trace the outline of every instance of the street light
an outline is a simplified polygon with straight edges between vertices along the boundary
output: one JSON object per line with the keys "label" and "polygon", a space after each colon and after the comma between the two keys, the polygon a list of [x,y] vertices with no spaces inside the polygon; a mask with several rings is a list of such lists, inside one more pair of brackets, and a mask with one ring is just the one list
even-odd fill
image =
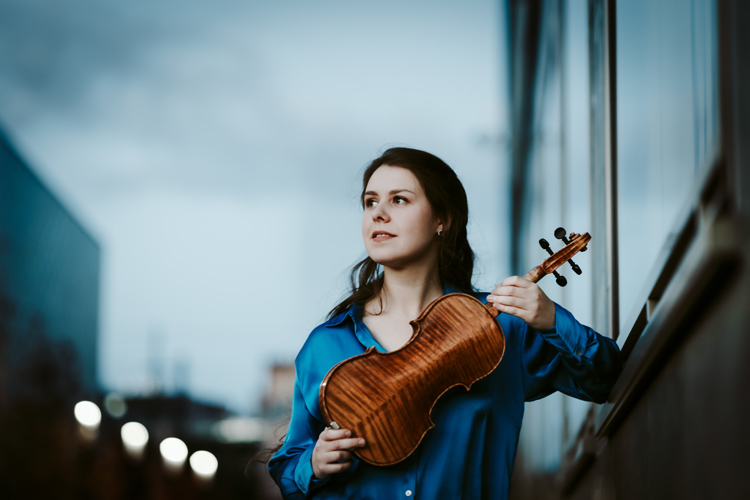
{"label": "street light", "polygon": [[177,438],[171,437],[163,440],[160,444],[159,448],[167,470],[174,472],[179,472],[186,460],[188,455],[188,449],[184,442]]}
{"label": "street light", "polygon": [[200,450],[202,451],[197,451],[191,455],[189,462],[194,473],[201,479],[209,481],[214,477],[218,467],[218,459],[210,452]]}
{"label": "street light", "polygon": [[79,401],[74,408],[74,415],[79,425],[79,431],[83,438],[88,441],[92,441],[96,438],[98,429],[101,422],[101,411],[95,403],[88,401]]}
{"label": "street light", "polygon": [[121,427],[121,436],[125,450],[132,457],[136,459],[142,458],[146,446],[148,442],[149,436],[147,429],[141,424],[137,422],[128,422]]}
{"label": "street light", "polygon": [[101,411],[95,403],[88,401],[81,401],[74,406],[74,414],[76,419],[80,425],[96,430],[99,426],[101,421]]}

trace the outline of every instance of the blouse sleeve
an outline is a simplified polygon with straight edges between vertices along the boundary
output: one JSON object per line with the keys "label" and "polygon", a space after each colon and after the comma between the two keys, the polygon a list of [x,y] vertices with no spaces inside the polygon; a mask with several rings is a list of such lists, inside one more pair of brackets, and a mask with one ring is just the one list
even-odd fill
{"label": "blouse sleeve", "polygon": [[307,498],[312,490],[326,483],[328,479],[319,479],[314,476],[311,461],[313,449],[319,435],[325,429],[320,422],[311,415],[303,399],[298,380],[295,387],[292,405],[292,414],[285,441],[281,448],[271,459],[268,466],[269,472],[279,487],[284,499],[302,499]]}
{"label": "blouse sleeve", "polygon": [[523,337],[522,352],[523,382],[526,402],[539,399],[557,390],[579,399],[601,403],[605,402],[610,391],[622,368],[622,361],[618,346],[612,339],[602,336],[590,328],[579,323],[569,311],[555,303],[556,315],[556,325],[552,329],[540,332],[526,326]]}

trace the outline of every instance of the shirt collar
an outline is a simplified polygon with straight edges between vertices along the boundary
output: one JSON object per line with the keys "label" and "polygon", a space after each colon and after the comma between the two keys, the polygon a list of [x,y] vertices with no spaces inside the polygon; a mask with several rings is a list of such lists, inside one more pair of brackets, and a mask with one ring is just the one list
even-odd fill
{"label": "shirt collar", "polygon": [[326,327],[334,327],[338,326],[344,322],[348,318],[354,319],[352,315],[352,311],[355,306],[351,306],[347,311],[343,312],[327,321],[325,324]]}
{"label": "shirt collar", "polygon": [[[329,320],[326,324],[327,327],[335,327],[341,325],[345,320],[350,319],[355,325],[362,320],[362,306],[359,304],[354,304],[349,307],[347,311],[343,312]],[[443,294],[446,295],[452,293],[460,293],[461,291],[457,288],[451,285],[444,285],[443,290]]]}
{"label": "shirt collar", "polygon": [[[351,323],[354,334],[362,345],[367,348],[374,346],[379,352],[387,352],[373,336],[362,320],[363,316],[363,307],[359,304],[353,304],[349,309],[333,318],[326,323],[326,327],[335,327],[341,325],[348,319]],[[456,288],[449,285],[444,285],[443,290],[444,295],[451,293],[461,292]]]}

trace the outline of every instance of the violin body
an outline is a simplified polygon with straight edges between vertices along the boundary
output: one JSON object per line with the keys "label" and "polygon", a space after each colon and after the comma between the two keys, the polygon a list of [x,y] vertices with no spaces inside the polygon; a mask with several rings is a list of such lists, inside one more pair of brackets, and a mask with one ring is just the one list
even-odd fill
{"label": "violin body", "polygon": [[410,340],[398,350],[382,353],[371,347],[364,353],[341,362],[331,369],[321,384],[319,400],[322,413],[328,423],[335,422],[339,427],[351,430],[353,437],[364,437],[368,445],[354,452],[359,458],[373,465],[390,465],[402,461],[414,451],[428,430],[434,426],[430,418],[431,411],[440,396],[452,387],[460,385],[469,390],[473,383],[491,373],[501,361],[505,347],[504,333],[495,318],[498,310],[486,307],[477,299],[467,294],[453,293],[439,298],[432,302],[417,319],[411,322],[414,332]]}

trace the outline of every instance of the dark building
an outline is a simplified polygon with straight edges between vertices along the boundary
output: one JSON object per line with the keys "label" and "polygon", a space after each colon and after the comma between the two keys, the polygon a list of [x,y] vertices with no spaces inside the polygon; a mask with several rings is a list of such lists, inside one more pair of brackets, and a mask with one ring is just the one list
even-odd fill
{"label": "dark building", "polygon": [[0,353],[2,357],[0,389],[10,401],[20,392],[39,390],[38,381],[31,381],[29,370],[43,353],[58,359],[54,360],[75,382],[80,395],[93,394],[97,388],[97,359],[100,271],[100,249],[96,241],[27,165],[6,136],[0,132]]}
{"label": "dark building", "polygon": [[749,379],[750,325],[750,174],[750,70],[750,3],[740,0],[633,0],[543,1],[505,0],[508,41],[509,106],[512,117],[512,232],[514,273],[522,274],[545,258],[537,243],[541,236],[551,241],[555,227],[594,236],[587,252],[576,258],[584,273],[576,277],[566,265],[569,285],[559,290],[551,279],[544,288],[581,320],[617,341],[625,357],[624,370],[605,405],[584,403],[558,394],[527,405],[511,492],[513,498],[635,499],[696,498],[749,498],[750,432],[745,421],[750,400],[743,389]]}

